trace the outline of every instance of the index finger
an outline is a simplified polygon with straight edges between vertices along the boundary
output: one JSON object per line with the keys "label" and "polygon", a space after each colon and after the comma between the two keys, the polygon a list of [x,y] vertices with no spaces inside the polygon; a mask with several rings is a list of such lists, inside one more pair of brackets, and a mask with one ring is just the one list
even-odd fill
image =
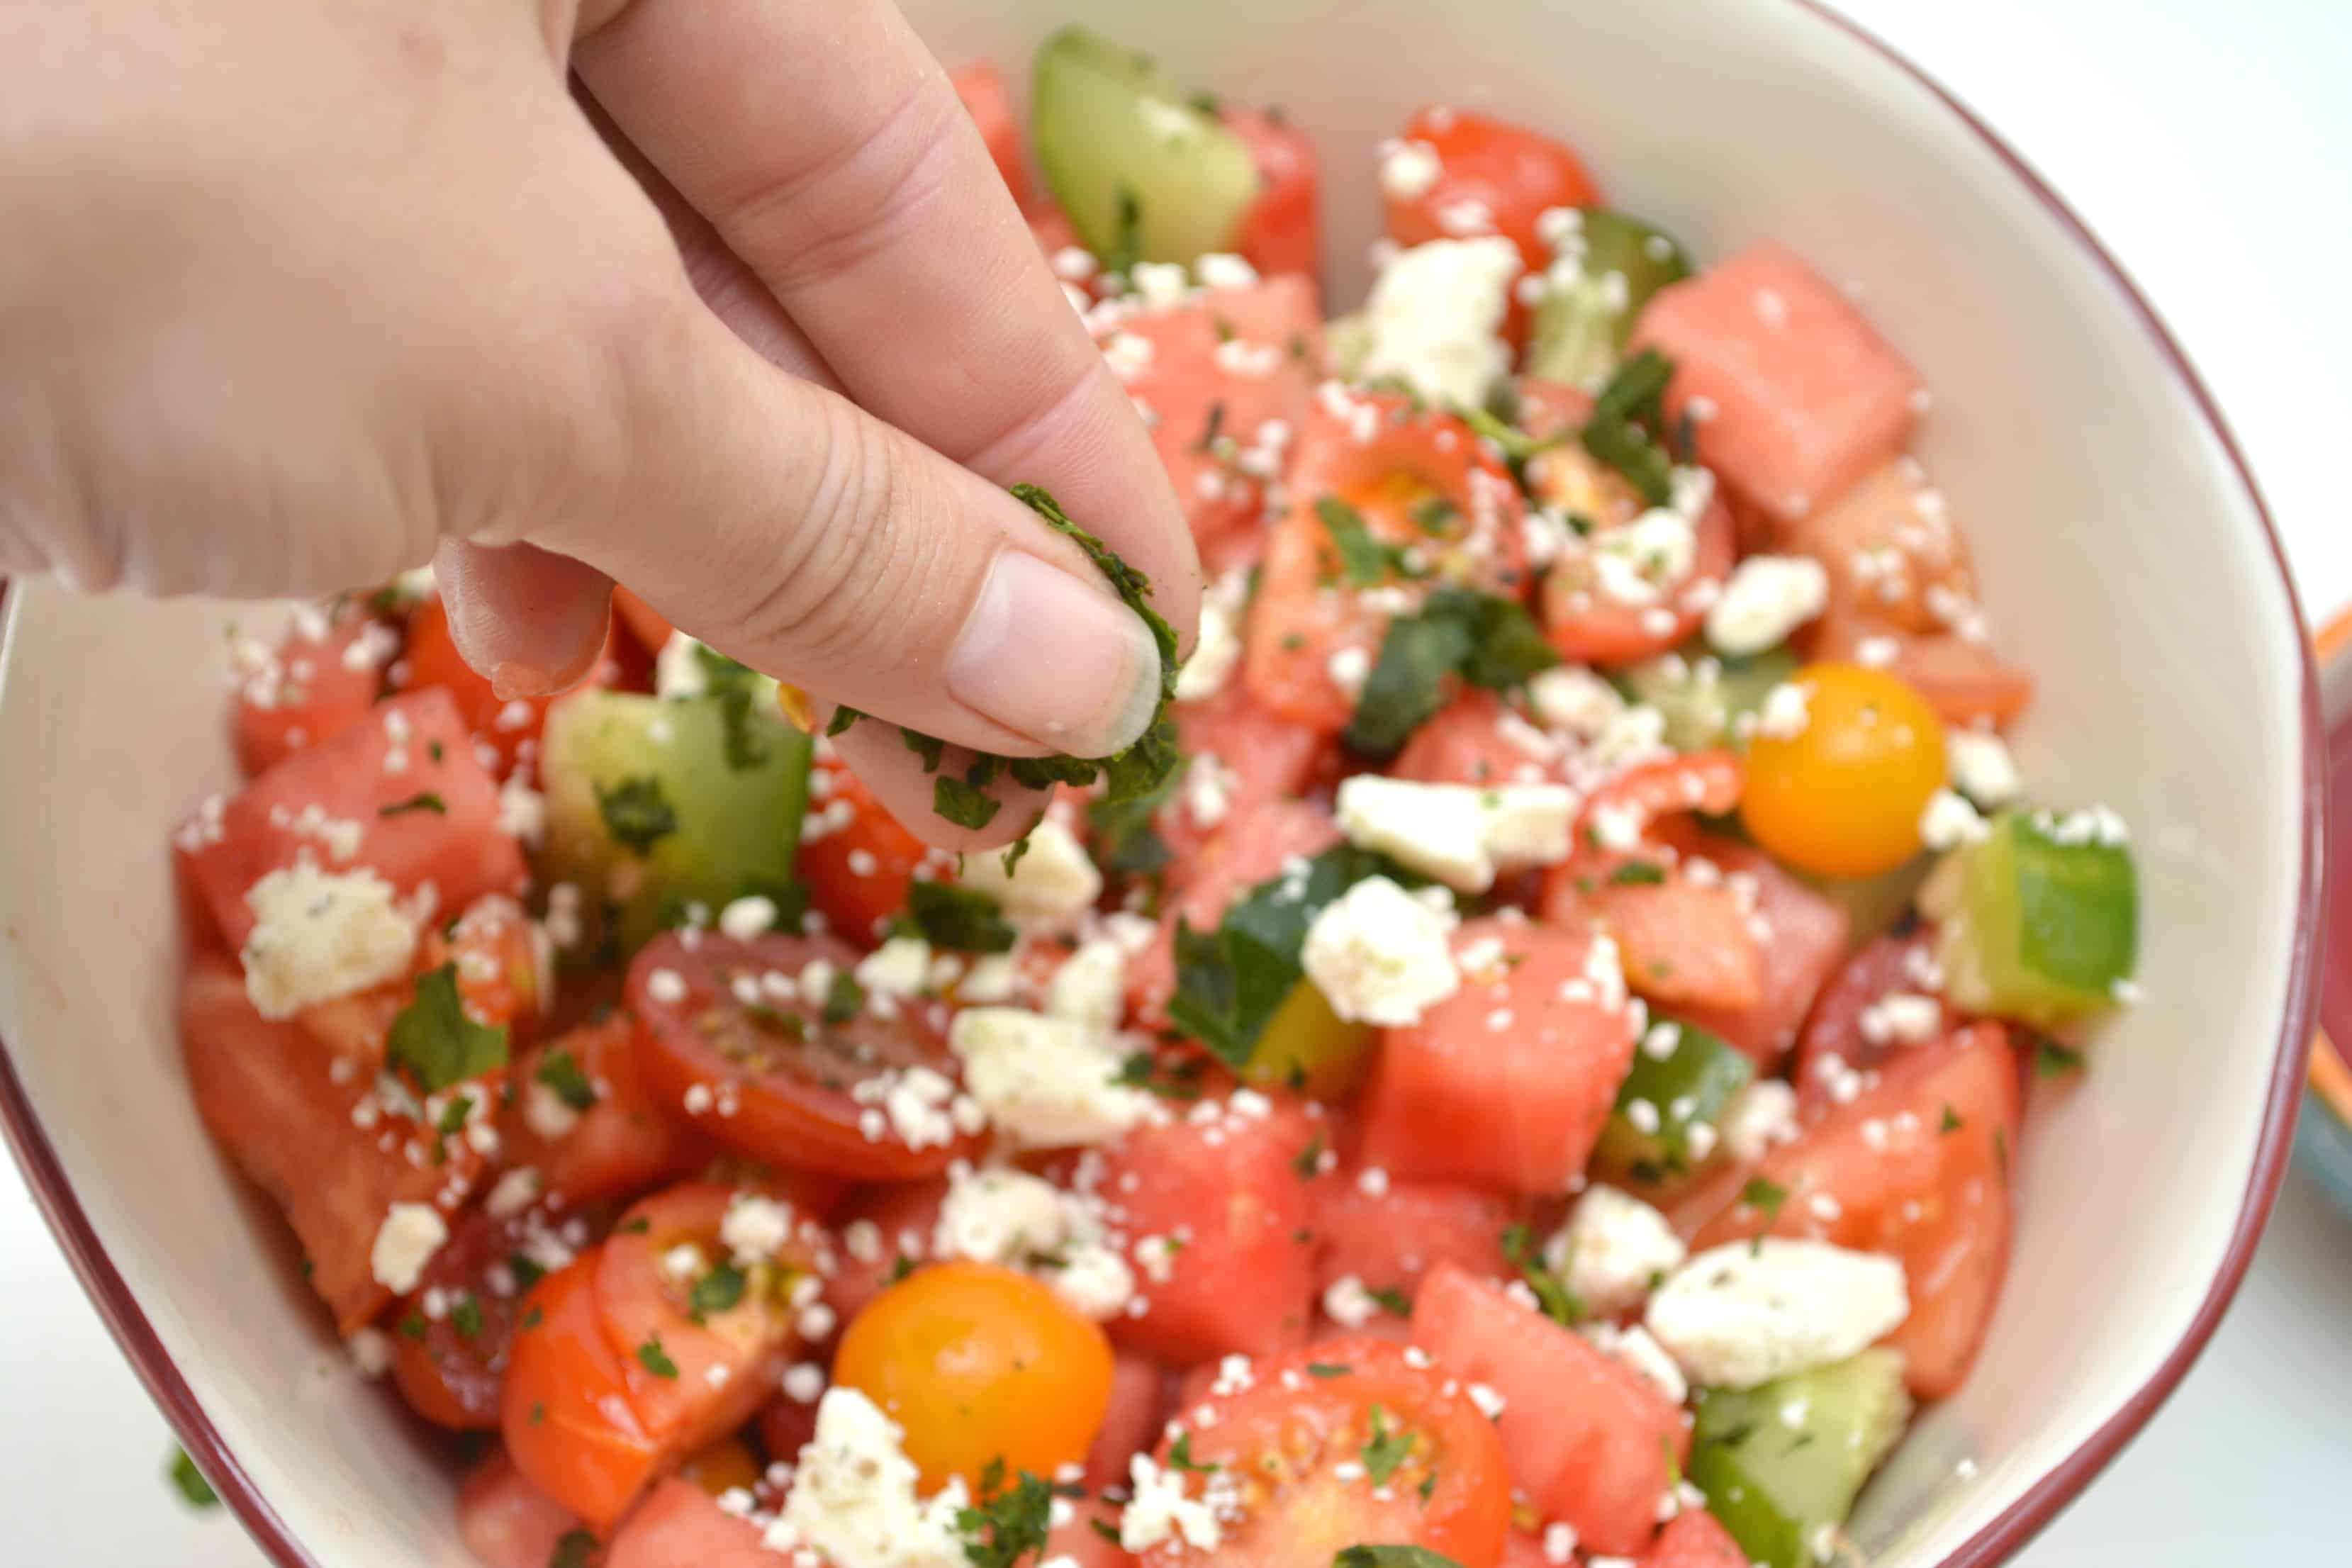
{"label": "index finger", "polygon": [[763,280],[860,405],[997,483],[1034,482],[1055,493],[1069,515],[1151,578],[1155,604],[1189,646],[1198,610],[1199,564],[1187,525],[1139,416],[1052,275],[945,74],[888,1],[646,0],[611,0],[585,23],[573,61],[593,92],[632,140]]}

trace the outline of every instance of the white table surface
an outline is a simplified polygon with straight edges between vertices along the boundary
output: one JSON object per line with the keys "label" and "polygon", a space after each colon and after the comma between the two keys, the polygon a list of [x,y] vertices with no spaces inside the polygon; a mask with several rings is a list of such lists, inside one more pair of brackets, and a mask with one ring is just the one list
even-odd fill
{"label": "white table surface", "polygon": [[[2341,452],[2351,420],[2352,296],[2340,276],[2352,247],[2352,0],[2244,0],[2230,7],[2187,0],[1998,0],[1953,6],[1923,0],[1843,0],[1847,10],[1926,65],[2011,138],[2105,239],[2166,315],[2228,410],[2281,524],[2307,611],[2315,619],[2352,598],[2352,529],[2346,526]],[[2206,1568],[2220,1563],[2345,1561],[2352,1552],[2342,1500],[2352,1466],[2352,1227],[2293,1175],[2233,1312],[2173,1400],[2107,1474],[2022,1557],[2032,1568]],[[263,1559],[223,1512],[192,1516],[160,1478],[172,1440],[74,1282],[13,1172],[0,1164],[0,1282],[11,1310],[0,1343],[0,1504],[12,1563],[261,1568]]]}

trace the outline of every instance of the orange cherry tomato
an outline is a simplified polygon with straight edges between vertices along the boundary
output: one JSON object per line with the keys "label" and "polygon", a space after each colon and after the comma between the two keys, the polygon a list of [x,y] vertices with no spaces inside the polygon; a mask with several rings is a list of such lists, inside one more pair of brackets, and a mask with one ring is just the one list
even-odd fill
{"label": "orange cherry tomato", "polygon": [[1792,682],[1806,696],[1806,724],[1793,736],[1756,735],[1749,750],[1742,819],[1756,842],[1799,869],[1832,876],[1865,877],[1892,869],[1919,852],[1921,814],[1948,777],[1943,726],[1935,710],[1915,687],[1889,670],[1841,663],[1822,663],[1801,669]]}
{"label": "orange cherry tomato", "polygon": [[1433,105],[1419,110],[1405,126],[1402,140],[1427,145],[1440,160],[1437,179],[1413,195],[1387,197],[1389,235],[1406,247],[1469,232],[1493,232],[1513,239],[1530,270],[1541,268],[1549,257],[1538,230],[1540,215],[1550,208],[1600,205],[1601,191],[1573,151],[1551,137],[1474,111]]}
{"label": "orange cherry tomato", "polygon": [[879,1295],[853,1321],[841,1341],[834,1369],[835,1383],[861,1390],[905,1429],[905,1449],[931,1487],[959,1476],[973,1485],[992,1460],[1002,1459],[1007,1470],[1049,1477],[1063,1465],[1082,1462],[1108,1407],[1113,1376],[1113,1355],[1104,1332],[1036,1280],[1001,1267],[959,1262],[923,1268]]}

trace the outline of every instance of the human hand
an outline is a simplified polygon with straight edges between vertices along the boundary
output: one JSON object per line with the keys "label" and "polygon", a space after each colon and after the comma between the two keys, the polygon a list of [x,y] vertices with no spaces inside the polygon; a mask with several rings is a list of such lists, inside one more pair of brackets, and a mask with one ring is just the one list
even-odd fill
{"label": "human hand", "polygon": [[[1150,716],[1159,672],[1150,636],[1073,543],[1052,533],[1003,487],[1033,480],[1153,581],[1156,605],[1189,644],[1199,597],[1194,550],[1145,431],[1050,274],[945,77],[887,0],[245,0],[207,6],[0,5],[0,574],[55,570],[86,587],[254,595],[328,593],[433,559],[460,649],[514,695],[560,689],[593,663],[617,578],[681,626],[751,667],[952,742],[1012,755],[1107,753],[1134,739]],[[1015,785],[986,833],[960,830],[932,815],[929,779],[886,726],[860,725],[835,743],[886,804],[914,829],[958,849],[1004,842],[1035,815]],[[586,112],[566,89],[567,64],[595,100]]]}

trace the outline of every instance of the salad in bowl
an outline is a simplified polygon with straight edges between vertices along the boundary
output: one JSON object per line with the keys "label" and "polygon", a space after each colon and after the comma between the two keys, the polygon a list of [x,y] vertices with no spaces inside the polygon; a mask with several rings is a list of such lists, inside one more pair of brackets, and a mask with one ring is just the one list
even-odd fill
{"label": "salad in bowl", "polygon": [[[1117,44],[1070,28],[1035,58],[1028,128],[987,62],[956,79],[1052,265],[1152,433],[1211,575],[1199,640],[1171,679],[1154,766],[1075,769],[1013,850],[962,858],[929,848],[842,767],[801,697],[697,643],[625,593],[604,660],[582,690],[506,701],[459,659],[429,579],[358,589],[236,649],[239,788],[194,803],[173,846],[197,915],[177,1008],[189,1085],[210,1133],[280,1211],[351,1361],[469,1457],[457,1528],[488,1568],[1013,1568],[1805,1564],[1840,1558],[1848,1510],[1918,1409],[1963,1386],[2002,1292],[2029,1079],[2080,1073],[2103,1018],[2133,1001],[2140,925],[2134,847],[2116,811],[2036,791],[2001,740],[2035,692],[1981,609],[1966,528],[1909,448],[1931,390],[1833,271],[1768,236],[1700,256],[1591,175],[1561,131],[1432,104],[1376,148],[1321,149],[1276,111],[1189,92]],[[1376,280],[1358,310],[1333,315],[1318,291],[1323,155],[1385,205]],[[970,782],[941,774],[938,809],[969,810]]]}

